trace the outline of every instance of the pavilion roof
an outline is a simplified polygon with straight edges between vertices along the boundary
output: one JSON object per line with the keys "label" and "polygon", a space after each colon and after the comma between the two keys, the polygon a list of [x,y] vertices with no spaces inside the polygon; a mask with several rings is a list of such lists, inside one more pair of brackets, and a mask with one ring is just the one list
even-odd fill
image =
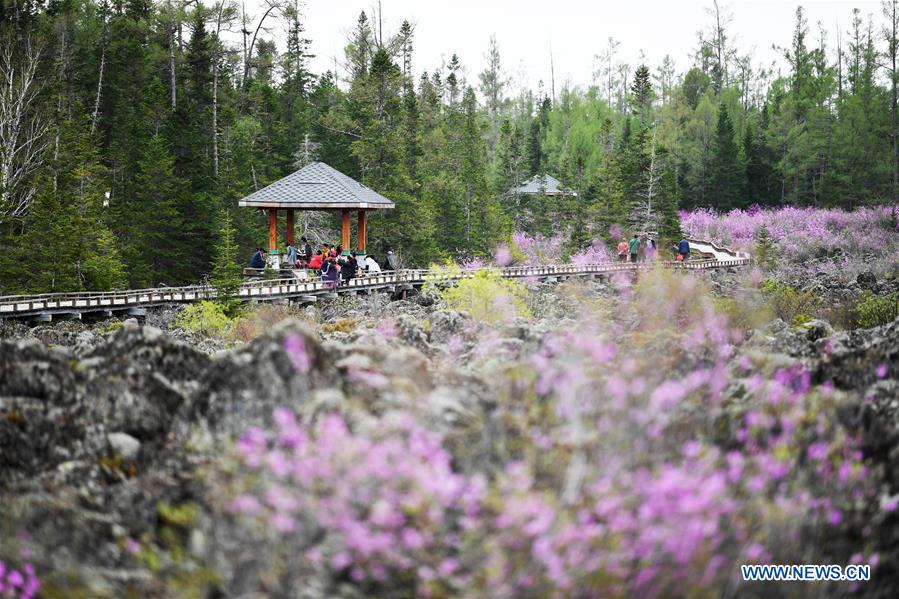
{"label": "pavilion roof", "polygon": [[517,193],[529,195],[542,195],[551,196],[555,195],[566,196],[577,196],[577,193],[563,186],[559,180],[549,175],[544,175],[537,174],[515,190]]}
{"label": "pavilion roof", "polygon": [[314,162],[287,176],[253,193],[239,201],[239,206],[265,208],[289,208],[315,210],[338,209],[391,209],[395,207],[393,202],[369,188],[322,162]]}

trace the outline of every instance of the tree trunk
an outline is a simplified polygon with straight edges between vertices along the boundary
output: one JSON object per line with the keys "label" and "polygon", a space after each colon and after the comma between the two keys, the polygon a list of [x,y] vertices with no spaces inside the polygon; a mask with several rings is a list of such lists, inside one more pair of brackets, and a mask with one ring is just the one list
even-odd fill
{"label": "tree trunk", "polygon": [[99,69],[98,84],[94,108],[91,119],[91,126],[90,130],[92,136],[96,129],[98,122],[101,98],[104,73],[105,69],[105,56],[106,46],[105,35],[101,52],[101,59]]}
{"label": "tree trunk", "polygon": [[[169,45],[170,49],[169,56],[170,81],[171,95],[171,109],[175,111],[177,102],[176,95],[176,72],[174,47],[175,43],[175,34],[176,26],[174,12],[169,30]],[[170,0],[169,5],[170,11],[172,7],[171,1]]]}
{"label": "tree trunk", "polygon": [[652,199],[655,176],[656,150],[655,140],[656,142],[656,130],[653,126],[653,133],[651,145],[651,157],[649,169],[649,177],[647,193],[647,219],[651,218],[652,206]]}
{"label": "tree trunk", "polygon": [[36,170],[42,166],[44,153],[49,143],[46,139],[48,124],[36,111],[42,85],[36,76],[40,59],[40,51],[33,48],[26,37],[22,42],[22,50],[18,57],[10,41],[0,47],[0,224],[8,218],[17,218],[26,213],[36,192],[36,187],[31,179]]}

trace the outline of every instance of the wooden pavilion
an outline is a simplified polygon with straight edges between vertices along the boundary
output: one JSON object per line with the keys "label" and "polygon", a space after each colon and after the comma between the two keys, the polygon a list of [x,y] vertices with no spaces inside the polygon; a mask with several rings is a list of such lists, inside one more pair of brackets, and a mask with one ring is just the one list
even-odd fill
{"label": "wooden pavilion", "polygon": [[269,225],[269,267],[280,268],[278,245],[278,211],[283,210],[286,214],[286,240],[289,245],[294,243],[294,219],[296,210],[338,211],[342,214],[341,243],[347,255],[350,250],[351,213],[356,211],[358,220],[356,252],[364,254],[366,247],[366,225],[367,213],[373,210],[395,208],[394,203],[365,186],[324,163],[314,162],[240,200],[238,206],[257,208],[267,213]]}

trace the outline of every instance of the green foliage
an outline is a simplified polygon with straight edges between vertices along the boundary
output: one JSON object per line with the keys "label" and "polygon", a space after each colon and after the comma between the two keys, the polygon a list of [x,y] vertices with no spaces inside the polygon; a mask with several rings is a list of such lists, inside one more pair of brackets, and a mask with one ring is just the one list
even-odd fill
{"label": "green foliage", "polygon": [[722,103],[718,111],[718,118],[715,136],[715,149],[714,158],[711,164],[711,177],[709,194],[714,206],[722,210],[729,210],[742,204],[744,195],[745,171],[740,163],[733,126],[726,105]]}
{"label": "green foliage", "polygon": [[459,265],[452,261],[448,261],[443,264],[431,264],[427,273],[424,284],[422,288],[422,294],[426,295],[441,296],[444,290],[462,275],[463,271]]}
{"label": "green foliage", "polygon": [[756,231],[755,236],[754,253],[753,257],[756,263],[763,268],[769,270],[773,269],[776,265],[777,261],[777,248],[766,227],[762,226]]}
{"label": "green foliage", "polygon": [[238,263],[238,248],[235,238],[236,232],[232,224],[230,214],[227,209],[221,209],[219,215],[219,226],[213,270],[211,281],[216,290],[216,301],[222,304],[225,314],[232,317],[236,315],[240,308],[241,303],[238,294],[242,281],[242,270]]}
{"label": "green foliage", "polygon": [[[25,213],[0,223],[0,286],[4,292],[82,290],[195,283],[210,273],[221,280],[217,210],[293,171],[298,163],[320,159],[396,202],[396,210],[373,213],[369,227],[370,250],[381,255],[391,248],[415,267],[451,257],[486,256],[513,230],[567,237],[567,249],[577,249],[585,239],[608,236],[611,226],[657,226],[665,244],[680,237],[677,209],[705,206],[727,209],[753,203],[852,207],[896,197],[893,168],[892,77],[882,75],[876,22],[870,30],[858,12],[853,15],[839,70],[826,46],[813,43],[805,13],[798,10],[791,40],[779,40],[788,70],[775,76],[741,68],[724,73],[707,42],[687,65],[682,79],[673,76],[670,57],[662,66],[636,64],[626,73],[609,72],[586,87],[525,91],[513,98],[496,39],[487,47],[488,67],[477,77],[486,102],[480,107],[457,56],[433,73],[415,73],[414,28],[406,23],[396,33],[376,31],[362,12],[346,48],[347,86],[338,85],[335,73],[310,73],[305,17],[295,5],[285,6],[286,50],[278,57],[268,33],[261,34],[244,66],[240,44],[216,33],[209,5],[174,8],[165,3],[126,3],[121,6],[90,1],[35,6],[24,25],[36,46],[47,48],[35,78],[43,84],[36,111],[47,121],[49,146],[31,177],[35,201]],[[265,217],[243,208],[231,213],[237,256],[244,256],[265,237]],[[535,174],[551,174],[579,193],[577,199],[522,196],[512,190]],[[170,67],[170,41],[159,23],[176,25],[179,36]],[[321,231],[331,235],[337,223],[331,219]]]}
{"label": "green foliage", "polygon": [[773,314],[785,322],[794,326],[799,326],[812,319],[819,305],[819,299],[814,292],[797,290],[790,286],[773,279],[768,279],[762,285],[761,289]]}
{"label": "green foliage", "polygon": [[157,512],[162,521],[168,524],[184,528],[190,528],[197,520],[199,513],[199,508],[195,503],[187,502],[176,505],[172,505],[161,501],[157,506]]}
{"label": "green foliage", "polygon": [[855,308],[857,316],[857,325],[861,328],[871,328],[888,324],[895,320],[899,315],[899,292],[884,296],[874,296],[871,292],[865,291]]}
{"label": "green foliage", "polygon": [[107,333],[114,332],[122,328],[124,325],[121,321],[115,321],[117,322],[112,322],[105,326],[101,329],[101,333]]}
{"label": "green foliage", "polygon": [[227,314],[225,308],[222,304],[208,301],[202,301],[197,303],[191,304],[184,308],[176,320],[176,324],[189,332],[209,337],[225,338],[232,329],[234,322]]}
{"label": "green foliage", "polygon": [[443,289],[441,295],[449,307],[455,310],[465,312],[477,320],[492,323],[502,322],[512,317],[529,317],[530,313],[526,302],[528,293],[526,288],[519,282],[513,279],[503,278],[500,272],[494,269],[484,268],[469,273],[467,277]]}

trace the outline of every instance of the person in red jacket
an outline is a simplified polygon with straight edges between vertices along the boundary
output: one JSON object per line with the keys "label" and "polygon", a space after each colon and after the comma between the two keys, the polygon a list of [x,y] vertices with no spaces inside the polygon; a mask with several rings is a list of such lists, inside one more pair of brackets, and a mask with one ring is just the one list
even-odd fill
{"label": "person in red jacket", "polygon": [[628,254],[628,244],[623,238],[617,247],[619,262],[626,262]]}

